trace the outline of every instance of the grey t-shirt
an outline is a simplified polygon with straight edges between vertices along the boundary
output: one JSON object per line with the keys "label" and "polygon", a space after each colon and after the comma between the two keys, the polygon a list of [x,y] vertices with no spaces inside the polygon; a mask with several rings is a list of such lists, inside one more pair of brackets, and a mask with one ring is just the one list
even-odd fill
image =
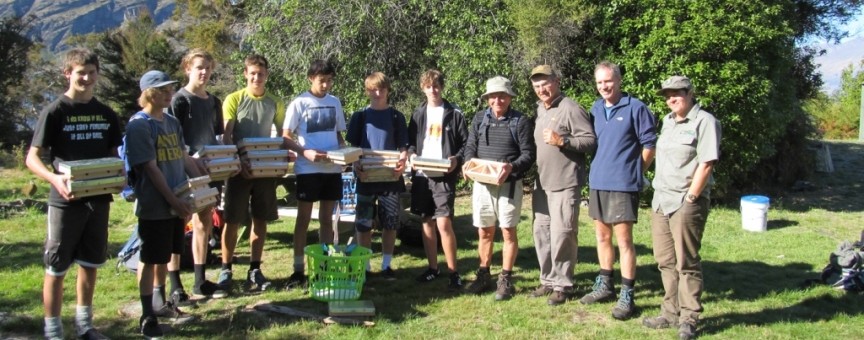
{"label": "grey t-shirt", "polygon": [[219,144],[215,136],[223,134],[224,128],[223,120],[221,110],[221,104],[217,98],[208,92],[208,98],[201,98],[182,87],[173,97],[169,111],[179,122],[183,130],[184,139],[189,147],[189,153],[193,154],[200,150],[204,145],[212,145]]}
{"label": "grey t-shirt", "polygon": [[[157,190],[153,184],[153,180],[143,171],[140,166],[155,159],[160,170],[170,188],[174,188],[186,180],[184,164],[184,141],[181,127],[177,119],[170,115],[164,115],[161,121],[154,119],[130,119],[126,129],[127,157],[130,165],[134,167],[136,172],[134,188],[138,200],[135,210],[136,217],[146,220],[157,220],[175,217],[167,200]],[[155,126],[156,133],[151,132]]]}

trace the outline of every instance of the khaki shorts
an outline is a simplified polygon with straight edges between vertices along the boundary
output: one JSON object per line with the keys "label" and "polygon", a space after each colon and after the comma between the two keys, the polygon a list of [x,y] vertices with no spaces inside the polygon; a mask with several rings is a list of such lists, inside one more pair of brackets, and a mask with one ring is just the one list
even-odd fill
{"label": "khaki shorts", "polygon": [[472,201],[473,208],[472,219],[474,227],[487,227],[496,225],[496,220],[501,228],[507,228],[516,227],[520,220],[523,192],[522,194],[521,180],[507,181],[500,186],[476,182],[473,184]]}

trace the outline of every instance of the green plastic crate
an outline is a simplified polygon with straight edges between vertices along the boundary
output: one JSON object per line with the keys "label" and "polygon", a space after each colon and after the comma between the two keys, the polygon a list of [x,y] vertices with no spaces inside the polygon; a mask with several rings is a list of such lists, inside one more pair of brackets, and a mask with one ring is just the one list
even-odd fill
{"label": "green plastic crate", "polygon": [[320,244],[313,244],[304,248],[309,276],[309,291],[313,299],[326,302],[335,301],[356,300],[360,297],[366,278],[366,263],[373,253],[370,249],[358,246],[347,256],[328,256]]}

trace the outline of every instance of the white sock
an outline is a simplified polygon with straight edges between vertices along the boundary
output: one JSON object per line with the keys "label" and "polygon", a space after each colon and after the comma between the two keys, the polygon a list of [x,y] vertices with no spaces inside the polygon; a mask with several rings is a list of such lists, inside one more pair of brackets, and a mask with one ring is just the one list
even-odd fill
{"label": "white sock", "polygon": [[92,323],[92,306],[85,306],[77,305],[76,308],[75,324],[78,335],[81,336],[85,333],[90,329],[93,328]]}
{"label": "white sock", "polygon": [[366,270],[367,272],[371,272],[371,263],[368,259],[365,264],[366,264]]}
{"label": "white sock", "polygon": [[304,257],[305,256],[302,255],[298,256],[294,256],[294,271],[296,272],[300,272],[300,273],[304,272]]}
{"label": "white sock", "polygon": [[44,320],[45,323],[44,328],[44,335],[46,339],[51,339],[56,338],[63,339],[63,328],[62,323],[60,317],[45,317]]}
{"label": "white sock", "polygon": [[393,255],[391,254],[383,253],[382,256],[383,256],[382,263],[382,270],[384,270],[390,267],[390,265],[392,258]]}

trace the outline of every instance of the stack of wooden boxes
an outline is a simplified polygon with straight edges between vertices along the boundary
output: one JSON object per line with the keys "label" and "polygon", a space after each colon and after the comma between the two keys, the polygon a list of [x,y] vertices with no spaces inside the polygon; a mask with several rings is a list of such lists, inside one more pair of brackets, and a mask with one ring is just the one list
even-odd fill
{"label": "stack of wooden boxes", "polygon": [[414,157],[412,161],[414,168],[418,170],[422,170],[427,176],[434,177],[440,176],[446,173],[449,168],[451,164],[450,160],[448,159],[426,158],[422,157]]}
{"label": "stack of wooden boxes", "polygon": [[74,161],[60,162],[58,166],[58,171],[71,177],[67,184],[67,189],[75,198],[79,198],[104,194],[113,194],[121,192],[126,184],[126,179],[123,172],[124,165],[121,159],[113,157]]}
{"label": "stack of wooden boxes", "polygon": [[175,196],[191,205],[195,213],[199,212],[215,205],[218,201],[219,189],[208,186],[212,179],[208,175],[192,178],[172,189]]}
{"label": "stack of wooden boxes", "polygon": [[346,165],[351,164],[359,160],[361,155],[363,155],[363,150],[359,148],[353,147],[347,147],[336,150],[328,151],[327,158],[334,163],[342,165]]}
{"label": "stack of wooden boxes", "polygon": [[360,162],[361,168],[364,176],[358,178],[362,182],[390,182],[397,181],[401,174],[394,171],[399,161],[400,151],[389,151],[381,150],[363,149],[363,153]]}
{"label": "stack of wooden boxes", "polygon": [[237,152],[237,147],[233,145],[206,145],[194,155],[195,157],[203,159],[209,173],[211,181],[224,181],[240,169],[240,161]]}
{"label": "stack of wooden boxes", "polygon": [[248,168],[250,175],[254,178],[269,178],[282,177],[289,173],[289,150],[282,149],[283,139],[277,137],[275,138],[245,138],[237,144],[242,162],[248,163]]}

